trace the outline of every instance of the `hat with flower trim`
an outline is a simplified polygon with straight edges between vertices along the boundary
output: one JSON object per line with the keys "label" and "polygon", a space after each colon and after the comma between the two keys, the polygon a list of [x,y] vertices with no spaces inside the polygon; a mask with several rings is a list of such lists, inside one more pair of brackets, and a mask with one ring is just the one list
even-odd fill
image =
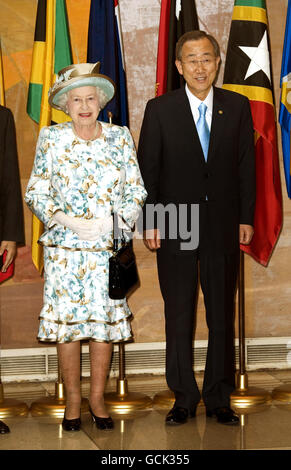
{"label": "hat with flower trim", "polygon": [[73,89],[85,86],[95,86],[99,88],[104,92],[107,101],[104,106],[112,99],[115,93],[115,83],[107,76],[99,73],[100,67],[100,61],[94,64],[90,63],[73,64],[64,68],[59,71],[55,82],[48,92],[48,100],[50,105],[54,108],[66,112],[59,101],[62,95]]}

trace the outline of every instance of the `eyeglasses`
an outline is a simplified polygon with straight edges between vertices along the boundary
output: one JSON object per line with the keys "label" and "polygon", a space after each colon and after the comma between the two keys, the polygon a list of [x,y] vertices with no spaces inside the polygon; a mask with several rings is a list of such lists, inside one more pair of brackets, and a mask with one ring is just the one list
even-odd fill
{"label": "eyeglasses", "polygon": [[181,59],[181,63],[182,63],[190,67],[195,68],[199,66],[200,65],[204,67],[207,67],[211,65],[215,60],[215,58],[205,58],[207,59],[200,60],[196,60],[182,61]]}

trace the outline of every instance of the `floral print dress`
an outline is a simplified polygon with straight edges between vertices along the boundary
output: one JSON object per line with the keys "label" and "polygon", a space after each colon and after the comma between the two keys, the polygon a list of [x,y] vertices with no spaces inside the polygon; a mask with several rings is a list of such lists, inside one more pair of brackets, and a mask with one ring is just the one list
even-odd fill
{"label": "floral print dress", "polygon": [[41,311],[38,337],[39,341],[50,341],[62,343],[86,339],[102,342],[116,342],[128,339],[132,336],[129,318],[132,315],[125,299],[113,300],[108,297],[108,260],[112,253],[112,232],[105,235],[94,241],[81,240],[72,230],[56,223],[52,225],[52,216],[56,211],[61,210],[70,216],[88,219],[110,216],[113,211],[119,214],[130,228],[134,226],[147,194],[143,182],[137,162],[134,144],[128,129],[102,122],[102,135],[97,139],[90,142],[75,136],[71,121],[53,126],[42,128],[39,135],[34,164],[25,195],[25,200],[32,212],[43,222],[46,229],[39,241],[44,247],[44,283],[43,306]]}

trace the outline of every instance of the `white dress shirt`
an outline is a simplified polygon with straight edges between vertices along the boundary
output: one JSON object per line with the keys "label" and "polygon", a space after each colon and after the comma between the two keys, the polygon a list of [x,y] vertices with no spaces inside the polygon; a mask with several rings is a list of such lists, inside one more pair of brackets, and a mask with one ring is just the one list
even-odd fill
{"label": "white dress shirt", "polygon": [[[189,89],[187,84],[186,83],[185,89],[190,105],[193,117],[195,124],[196,124],[199,118],[200,113],[198,108],[202,101],[194,95],[193,95]],[[209,129],[210,132],[211,128],[212,118],[213,104],[213,99],[214,91],[213,93],[213,88],[212,86],[207,96],[203,102],[204,102],[207,107],[206,114],[206,121],[208,125]]]}

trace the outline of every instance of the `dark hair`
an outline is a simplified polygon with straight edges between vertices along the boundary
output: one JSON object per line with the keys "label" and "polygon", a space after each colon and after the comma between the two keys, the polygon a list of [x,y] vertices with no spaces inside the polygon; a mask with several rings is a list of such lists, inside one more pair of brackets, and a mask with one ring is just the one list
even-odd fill
{"label": "dark hair", "polygon": [[210,35],[203,31],[198,30],[194,30],[192,31],[186,32],[185,34],[180,37],[176,45],[176,58],[177,60],[181,60],[181,54],[182,48],[185,43],[189,41],[196,41],[200,39],[206,38],[210,41],[213,46],[214,50],[214,53],[216,57],[220,57],[220,48],[218,43],[214,37]]}

